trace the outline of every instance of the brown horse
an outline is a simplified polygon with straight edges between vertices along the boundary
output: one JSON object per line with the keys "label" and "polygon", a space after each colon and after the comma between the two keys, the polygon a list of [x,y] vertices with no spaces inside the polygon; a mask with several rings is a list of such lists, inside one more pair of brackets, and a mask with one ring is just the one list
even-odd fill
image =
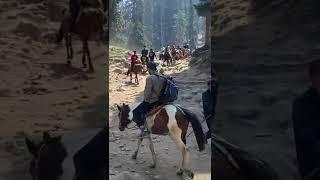
{"label": "brown horse", "polygon": [[143,66],[140,62],[136,62],[132,69],[131,70],[131,65],[128,69],[128,73],[126,74],[130,74],[130,80],[132,83],[132,73],[136,74],[135,75],[135,83],[139,84],[139,81],[138,74],[143,72],[144,67]]}
{"label": "brown horse", "polygon": [[274,169],[266,162],[247,152],[242,150],[238,147],[229,143],[216,135],[212,135],[212,160],[213,178],[219,180],[278,180],[278,176]]}
{"label": "brown horse", "polygon": [[57,43],[61,42],[64,37],[67,51],[67,64],[70,65],[73,57],[72,39],[71,37],[72,33],[78,34],[82,42],[82,60],[83,68],[87,68],[86,60],[87,58],[89,65],[89,72],[94,72],[94,69],[91,60],[88,44],[89,39],[98,34],[102,38],[103,30],[104,16],[103,12],[99,9],[95,8],[82,8],[77,19],[74,30],[76,32],[71,32],[71,18],[69,15],[65,15],[60,27],[57,37]]}
{"label": "brown horse", "polygon": [[[204,150],[206,141],[205,138],[200,121],[195,114],[188,110],[177,105],[166,105],[160,106],[148,114],[145,122],[146,126],[152,134],[163,135],[169,135],[174,142],[177,146],[182,155],[182,159],[179,166],[177,173],[179,175],[186,173],[188,176],[193,177],[193,173],[190,169],[190,153],[186,145],[186,136],[189,124],[191,123],[197,142],[200,151]],[[119,112],[119,130],[123,132],[131,122],[134,121],[133,116],[133,111],[137,105],[128,105],[124,104],[121,106],[117,105]],[[149,142],[149,147],[151,151],[153,160],[152,168],[156,167],[157,162],[152,141],[151,135],[147,138]],[[138,140],[138,146],[132,157],[132,158],[136,160],[140,146],[143,140],[142,135]]]}

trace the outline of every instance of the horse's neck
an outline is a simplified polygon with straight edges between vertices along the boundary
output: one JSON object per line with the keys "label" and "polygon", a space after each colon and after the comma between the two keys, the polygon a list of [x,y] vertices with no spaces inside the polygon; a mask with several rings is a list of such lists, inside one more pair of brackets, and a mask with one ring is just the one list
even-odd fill
{"label": "horse's neck", "polygon": [[132,103],[130,104],[129,105],[130,110],[129,115],[129,120],[131,120],[132,122],[133,118],[133,110],[140,104],[138,103]]}

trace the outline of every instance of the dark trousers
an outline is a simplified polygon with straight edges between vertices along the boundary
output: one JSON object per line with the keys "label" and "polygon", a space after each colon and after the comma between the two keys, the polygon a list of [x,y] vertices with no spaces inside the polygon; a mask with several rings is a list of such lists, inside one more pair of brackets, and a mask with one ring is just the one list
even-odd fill
{"label": "dark trousers", "polygon": [[154,108],[159,105],[159,102],[150,103],[146,102],[143,102],[137,106],[133,111],[133,121],[137,123],[138,126],[144,125],[145,117],[145,115],[149,112]]}
{"label": "dark trousers", "polygon": [[211,138],[212,128],[212,124],[213,116],[209,115],[209,117],[208,115],[206,119],[205,119],[209,130],[208,131],[206,135],[207,140],[208,139]]}
{"label": "dark trousers", "polygon": [[73,32],[75,32],[75,26],[77,18],[80,12],[81,4],[81,0],[70,0],[69,5],[70,13],[71,17],[70,30]]}
{"label": "dark trousers", "polygon": [[98,180],[105,180],[106,178],[107,166],[107,156],[108,158],[107,149],[108,138],[107,131],[107,127],[104,127],[103,129],[98,132],[96,136],[95,136],[82,148],[73,156],[73,159],[76,171],[77,176],[77,180],[89,180],[93,179]]}

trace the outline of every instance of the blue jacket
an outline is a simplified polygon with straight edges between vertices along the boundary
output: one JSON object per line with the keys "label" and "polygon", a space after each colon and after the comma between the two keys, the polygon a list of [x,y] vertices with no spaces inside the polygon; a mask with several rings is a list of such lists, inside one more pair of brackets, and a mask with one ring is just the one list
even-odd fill
{"label": "blue jacket", "polygon": [[216,83],[214,87],[213,85],[211,92],[209,89],[202,94],[202,100],[203,104],[204,116],[207,117],[210,115],[212,115],[212,117],[215,113],[215,109],[217,101],[218,91],[218,84]]}

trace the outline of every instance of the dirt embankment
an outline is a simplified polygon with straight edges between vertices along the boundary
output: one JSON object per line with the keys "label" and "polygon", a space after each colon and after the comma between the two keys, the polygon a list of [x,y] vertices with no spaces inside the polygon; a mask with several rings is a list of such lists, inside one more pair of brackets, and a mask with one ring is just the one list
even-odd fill
{"label": "dirt embankment", "polygon": [[[297,166],[291,118],[291,106],[294,98],[308,88],[307,63],[314,58],[319,56],[318,52],[320,45],[318,32],[320,31],[319,16],[316,12],[315,8],[318,2],[313,0],[305,1],[283,1],[279,0],[267,1],[247,1],[241,0],[228,3],[228,1],[220,0],[215,3],[214,23],[215,33],[213,33],[214,55],[214,66],[220,79],[219,99],[217,107],[216,132],[228,140],[257,155],[271,164],[279,174],[281,179],[285,180],[298,179]],[[223,126],[219,126],[219,120]]]}

